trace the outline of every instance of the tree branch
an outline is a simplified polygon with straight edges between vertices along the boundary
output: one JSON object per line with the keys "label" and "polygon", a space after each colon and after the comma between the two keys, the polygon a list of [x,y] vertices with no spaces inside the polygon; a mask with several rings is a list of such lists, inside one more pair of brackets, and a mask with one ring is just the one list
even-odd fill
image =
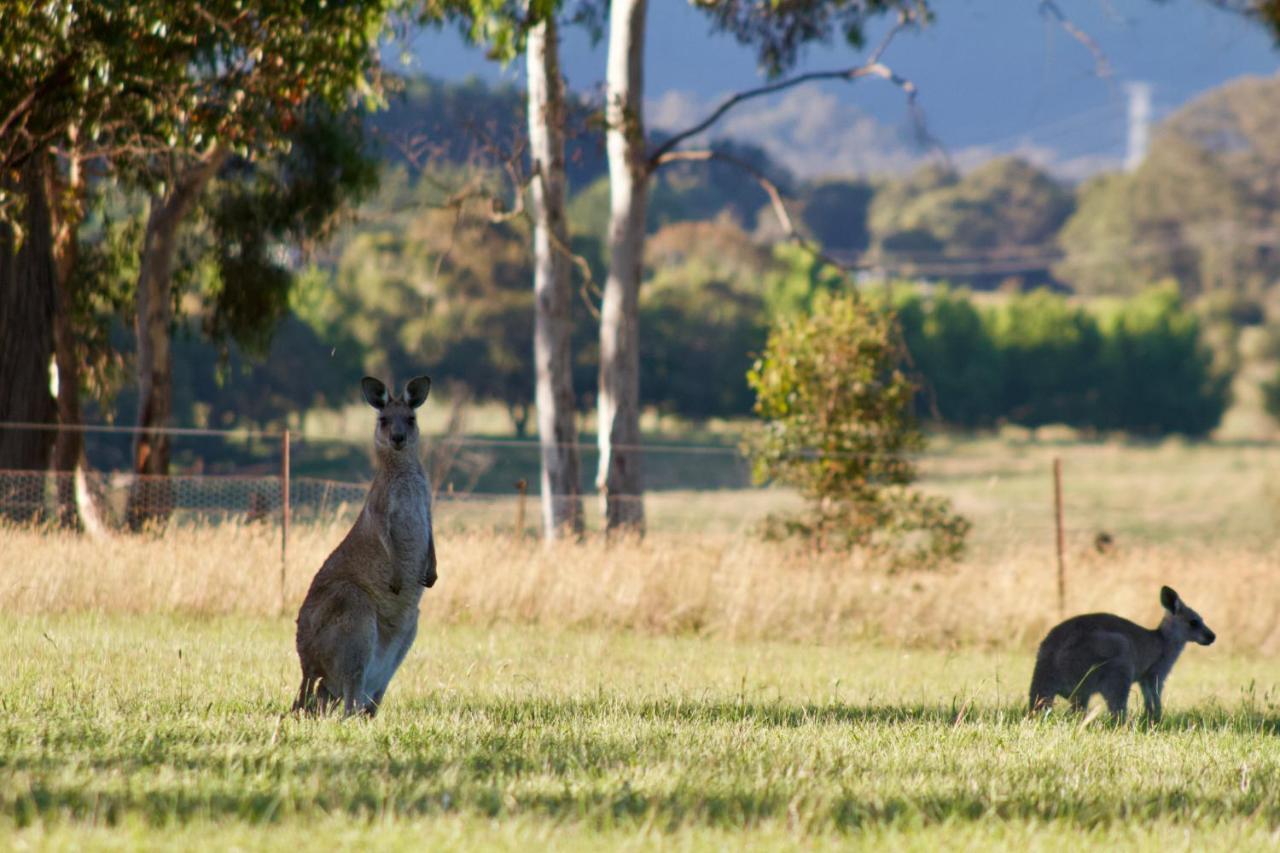
{"label": "tree branch", "polygon": [[1043,15],[1053,18],[1070,36],[1086,48],[1094,58],[1094,66],[1096,77],[1109,80],[1113,78],[1113,71],[1106,54],[1092,37],[1064,14],[1055,0],[1040,0],[1040,10]]}
{"label": "tree branch", "polygon": [[784,232],[787,241],[798,245],[819,260],[847,274],[868,268],[866,264],[852,264],[841,261],[829,255],[816,243],[799,230],[786,207],[781,191],[770,178],[750,163],[728,153],[711,149],[670,151],[663,154],[654,165],[654,169],[673,162],[700,162],[719,161],[733,166],[747,173],[759,184],[769,197],[772,210]]}
{"label": "tree branch", "polygon": [[898,75],[881,62],[881,58],[897,34],[915,23],[915,13],[903,11],[898,20],[863,64],[848,68],[807,73],[734,94],[723,101],[704,119],[667,139],[654,150],[648,161],[651,169],[656,168],[664,156],[673,151],[683,142],[704,132],[735,107],[749,100],[777,93],[806,83],[825,80],[841,80],[851,82],[862,77],[875,76],[893,83],[904,90],[913,106],[916,90],[914,84]]}

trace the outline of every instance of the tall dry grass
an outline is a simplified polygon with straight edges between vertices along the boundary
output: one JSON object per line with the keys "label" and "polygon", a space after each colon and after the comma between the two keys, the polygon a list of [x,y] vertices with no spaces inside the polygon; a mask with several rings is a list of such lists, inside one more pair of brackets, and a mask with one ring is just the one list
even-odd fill
{"label": "tall dry grass", "polygon": [[[1047,546],[1017,546],[940,571],[889,574],[847,556],[808,553],[793,546],[724,534],[655,534],[641,542],[543,546],[533,540],[479,532],[454,535],[439,542],[440,581],[423,599],[426,622],[516,622],[562,627],[585,626],[656,632],[814,641],[866,638],[916,645],[947,646],[969,644],[1027,647],[1058,619],[1054,557]],[[157,537],[117,536],[99,539],[20,528],[0,528],[0,611],[29,614],[87,611],[274,614],[295,612],[316,569],[346,530],[340,527],[303,527],[293,536],[283,597],[280,585],[280,547],[277,530],[245,525],[170,530]],[[1280,570],[1272,553],[1244,548],[1229,550],[1204,545],[1146,545],[1104,556],[1080,549],[1068,556],[1067,613],[1106,609],[1150,625],[1159,618],[1158,586],[1169,583],[1203,614],[1228,650],[1264,654],[1280,650]]]}

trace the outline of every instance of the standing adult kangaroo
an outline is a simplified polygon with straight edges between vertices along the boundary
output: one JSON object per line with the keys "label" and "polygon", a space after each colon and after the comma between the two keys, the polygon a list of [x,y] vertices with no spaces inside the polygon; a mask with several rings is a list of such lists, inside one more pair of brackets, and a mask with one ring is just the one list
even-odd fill
{"label": "standing adult kangaroo", "polygon": [[428,399],[430,378],[422,376],[409,380],[402,396],[391,397],[386,386],[372,376],[361,379],[364,399],[378,412],[374,436],[377,470],[359,518],[315,576],[298,615],[296,643],[303,678],[293,710],[324,712],[341,699],[345,716],[360,711],[375,716],[389,682],[416,638],[422,587],[430,588],[437,579],[429,484],[418,454],[419,432],[414,411]]}

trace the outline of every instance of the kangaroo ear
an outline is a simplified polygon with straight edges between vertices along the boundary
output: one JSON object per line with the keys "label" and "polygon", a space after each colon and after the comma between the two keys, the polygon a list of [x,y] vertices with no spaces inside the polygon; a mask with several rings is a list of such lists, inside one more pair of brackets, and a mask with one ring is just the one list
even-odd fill
{"label": "kangaroo ear", "polygon": [[420,407],[426,400],[429,394],[431,383],[431,379],[424,375],[413,378],[407,383],[405,393],[406,401],[411,407],[416,408]]}
{"label": "kangaroo ear", "polygon": [[365,376],[361,381],[361,386],[364,397],[371,407],[381,410],[388,404],[388,392],[384,383],[373,377]]}
{"label": "kangaroo ear", "polygon": [[1176,614],[1182,605],[1181,601],[1177,593],[1171,588],[1167,586],[1163,586],[1161,590],[1161,603],[1164,608],[1172,613]]}

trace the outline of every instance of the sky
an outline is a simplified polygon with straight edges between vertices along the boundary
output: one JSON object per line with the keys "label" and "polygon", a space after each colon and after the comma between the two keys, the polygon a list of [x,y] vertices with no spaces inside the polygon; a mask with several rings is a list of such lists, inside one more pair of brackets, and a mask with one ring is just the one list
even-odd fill
{"label": "sky", "polygon": [[[1021,153],[1071,179],[1121,165],[1125,152],[1128,83],[1145,82],[1151,85],[1154,117],[1158,120],[1197,95],[1241,75],[1271,75],[1280,70],[1280,52],[1261,26],[1200,0],[1061,0],[1057,6],[1097,43],[1113,73],[1100,78],[1094,55],[1032,0],[936,0],[936,20],[921,31],[899,34],[884,55],[886,64],[916,83],[928,130],[962,168],[1004,153]],[[929,154],[917,143],[900,90],[882,81],[864,80],[851,84],[805,85],[734,113],[715,133],[757,142],[802,177],[906,170]],[[647,110],[650,127],[673,129],[691,122],[728,93],[762,83],[752,51],[728,37],[712,34],[704,17],[686,0],[650,0],[646,62]],[[407,47],[413,71],[455,81],[470,76],[521,83],[521,63],[503,69],[450,30],[416,32]],[[578,30],[567,30],[562,60],[570,88],[597,95],[603,88],[605,49]],[[804,54],[797,72],[851,66],[861,56],[842,44],[814,46]]]}

